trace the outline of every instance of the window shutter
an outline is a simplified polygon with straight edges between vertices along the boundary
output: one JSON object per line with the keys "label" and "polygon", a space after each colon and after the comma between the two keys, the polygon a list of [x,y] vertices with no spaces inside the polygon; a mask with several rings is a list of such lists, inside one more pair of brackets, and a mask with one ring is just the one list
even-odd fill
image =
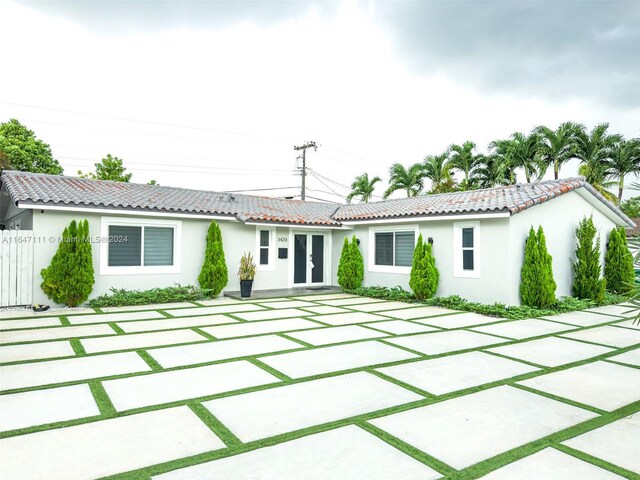
{"label": "window shutter", "polygon": [[388,233],[375,233],[375,265],[384,265],[393,266],[393,233]]}
{"label": "window shutter", "polygon": [[174,229],[165,227],[144,227],[144,266],[162,266],[173,265],[173,247]]}
{"label": "window shutter", "polygon": [[412,230],[411,232],[395,232],[395,266],[406,266],[410,267],[412,264],[414,248],[415,248],[415,234]]}
{"label": "window shutter", "polygon": [[141,266],[141,251],[142,227],[128,226],[110,225],[109,229],[108,266]]}

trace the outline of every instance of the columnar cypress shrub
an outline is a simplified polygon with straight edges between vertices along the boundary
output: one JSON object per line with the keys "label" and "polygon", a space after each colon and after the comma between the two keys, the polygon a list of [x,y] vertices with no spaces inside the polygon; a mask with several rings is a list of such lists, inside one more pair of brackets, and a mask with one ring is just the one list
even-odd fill
{"label": "columnar cypress shrub", "polygon": [[358,245],[355,235],[352,238],[351,244],[353,263],[353,270],[352,272],[354,285],[353,289],[360,288],[364,280],[364,263],[363,258]]}
{"label": "columnar cypress shrub", "polygon": [[213,297],[218,296],[222,290],[228,283],[228,271],[226,263],[221,232],[217,223],[213,220],[209,227],[206,239],[205,257],[201,271],[198,277],[199,285],[204,289],[210,290]]}
{"label": "columnar cypress shrub", "polygon": [[600,239],[596,238],[597,230],[591,217],[582,219],[576,230],[577,247],[575,253],[576,262],[572,262],[574,276],[573,283],[573,295],[578,298],[583,299],[591,299],[599,303],[603,303],[606,284],[606,280],[600,278],[601,271],[600,258]]}
{"label": "columnar cypress shrub", "polygon": [[557,285],[554,279],[553,272],[552,256],[548,252],[546,245],[546,240],[543,229],[539,226],[537,234],[537,241],[539,252],[539,257],[541,264],[540,275],[539,298],[539,302],[536,306],[540,308],[548,308],[556,302],[556,298],[555,294]]}
{"label": "columnar cypress shrub", "polygon": [[338,277],[338,283],[344,290],[353,290],[361,287],[364,277],[364,266],[363,259],[358,246],[356,237],[354,235],[351,242],[346,237],[344,241],[337,273]]}
{"label": "columnar cypress shrub", "polygon": [[539,277],[540,265],[540,249],[538,243],[538,238],[532,225],[527,239],[526,239],[523,265],[521,271],[520,297],[523,305],[534,307],[538,306],[540,302]]}
{"label": "columnar cypress shrub", "polygon": [[432,297],[436,293],[439,281],[439,272],[436,266],[431,244],[423,241],[421,233],[414,251],[409,284],[417,299],[422,300]]}
{"label": "columnar cypress shrub", "polygon": [[628,247],[625,231],[623,227],[617,227],[611,231],[607,245],[605,260],[604,274],[607,289],[618,294],[623,294],[630,291],[635,281],[635,273],[632,255]]}
{"label": "columnar cypress shrub", "polygon": [[537,235],[532,225],[525,246],[525,252],[523,265],[521,271],[520,297],[523,305],[540,308],[547,308],[555,303],[556,284],[553,276],[552,259],[546,248],[546,241],[542,227],[538,228]]}
{"label": "columnar cypress shrub", "polygon": [[56,303],[71,306],[77,306],[87,300],[92,291],[95,282],[92,255],[92,247],[89,237],[89,228],[87,219],[78,223],[74,220],[64,230],[57,250],[53,257],[49,266],[40,272],[43,279],[41,287],[45,294]]}

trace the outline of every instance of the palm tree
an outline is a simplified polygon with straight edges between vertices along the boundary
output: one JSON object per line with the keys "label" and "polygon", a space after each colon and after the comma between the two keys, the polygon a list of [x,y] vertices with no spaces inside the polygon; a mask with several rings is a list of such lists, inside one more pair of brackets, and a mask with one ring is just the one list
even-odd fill
{"label": "palm tree", "polygon": [[578,173],[585,178],[587,182],[591,184],[601,195],[614,204],[618,203],[616,195],[607,189],[617,184],[616,183],[618,182],[606,181],[605,176],[605,170],[603,167],[589,163],[584,163],[579,166]]}
{"label": "palm tree", "polygon": [[605,178],[618,180],[618,201],[621,201],[623,195],[625,175],[634,173],[636,174],[640,172],[640,137],[626,141],[622,140],[614,144],[610,153],[610,157],[605,163]]}
{"label": "palm tree", "polygon": [[540,169],[538,153],[541,139],[539,134],[533,132],[528,135],[520,132],[515,132],[508,139],[492,141],[489,146],[493,154],[499,156],[504,162],[508,164],[512,174],[509,179],[511,183],[515,183],[515,169],[522,168],[524,172],[527,183],[531,183],[533,177],[540,178],[539,171]]}
{"label": "palm tree", "polygon": [[375,188],[375,184],[382,180],[378,175],[369,180],[368,173],[367,173],[357,176],[351,185],[352,190],[347,197],[349,204],[354,197],[360,197],[362,202],[367,203],[371,200]]}
{"label": "palm tree", "polygon": [[444,185],[448,185],[451,180],[451,168],[448,161],[449,159],[449,155],[447,151],[439,155],[429,155],[425,157],[422,164],[424,177],[432,181],[432,191],[438,191],[443,188]]}
{"label": "palm tree", "polygon": [[392,193],[398,190],[405,190],[408,197],[414,197],[421,193],[423,186],[424,173],[422,164],[416,164],[412,165],[407,169],[402,165],[398,163],[394,163],[390,169],[390,180],[388,189],[384,192],[384,198],[388,198]]}
{"label": "palm tree", "polygon": [[469,187],[471,178],[474,170],[478,164],[481,158],[481,156],[475,153],[476,144],[471,141],[467,141],[460,145],[452,144],[449,148],[450,155],[449,162],[450,167],[464,173],[464,183]]}
{"label": "palm tree", "polygon": [[534,129],[533,133],[540,134],[540,146],[538,150],[541,161],[541,178],[549,166],[553,165],[554,173],[554,178],[558,180],[560,168],[563,164],[576,155],[577,147],[576,135],[578,131],[585,129],[582,125],[571,122],[564,122],[555,131],[545,126],[540,126]]}
{"label": "palm tree", "polygon": [[510,164],[500,155],[488,155],[481,157],[474,171],[472,179],[472,183],[476,185],[480,188],[490,188],[502,185],[507,185],[512,183],[513,171]]}
{"label": "palm tree", "polygon": [[576,131],[576,157],[580,159],[583,165],[580,167],[581,173],[585,176],[587,181],[593,185],[603,185],[605,177],[606,163],[610,160],[612,149],[615,144],[623,140],[622,136],[617,134],[608,134],[607,131],[609,127],[609,123],[603,123],[596,126],[589,133],[583,128]]}

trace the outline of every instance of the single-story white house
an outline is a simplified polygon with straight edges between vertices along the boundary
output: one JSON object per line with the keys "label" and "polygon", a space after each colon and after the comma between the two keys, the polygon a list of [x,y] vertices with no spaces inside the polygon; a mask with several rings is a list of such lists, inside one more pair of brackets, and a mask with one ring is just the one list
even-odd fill
{"label": "single-story white house", "polygon": [[107,293],[110,288],[143,289],[179,284],[196,284],[203,260],[207,229],[212,219],[220,224],[229,274],[228,290],[238,290],[240,284],[235,276],[243,252],[253,252],[258,268],[253,290],[337,285],[337,269],[344,237],[356,235],[365,263],[364,286],[408,286],[412,253],[419,234],[432,243],[440,278],[437,296],[458,295],[474,302],[519,304],[519,287],[525,240],[530,227],[543,226],[553,263],[558,296],[570,295],[572,279],[571,263],[575,247],[575,229],[581,218],[592,215],[601,239],[603,256],[609,232],[616,226],[633,226],[633,222],[580,177],[470,191],[348,205],[292,200],[129,183],[121,183],[5,170],[0,177],[0,224],[2,228],[33,231],[33,302],[49,303],[41,288],[40,270],[49,265],[64,227],[72,220],[88,220],[92,238],[96,281],[92,296]]}

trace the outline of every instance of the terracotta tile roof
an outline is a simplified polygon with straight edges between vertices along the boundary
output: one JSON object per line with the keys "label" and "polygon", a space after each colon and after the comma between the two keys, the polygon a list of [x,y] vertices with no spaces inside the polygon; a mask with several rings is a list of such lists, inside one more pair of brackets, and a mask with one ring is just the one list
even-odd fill
{"label": "terracotta tile roof", "polygon": [[184,214],[217,215],[235,217],[242,221],[263,221],[315,225],[338,225],[330,216],[338,208],[338,204],[294,200],[196,190],[162,186],[83,179],[74,177],[28,173],[15,171],[4,171],[1,178],[14,202],[36,205],[75,206],[79,208],[104,208],[116,210],[134,210],[143,212],[158,212]]}
{"label": "terracotta tile roof", "polygon": [[537,183],[512,185],[487,189],[390,200],[378,202],[344,205],[225,193],[161,186],[93,180],[70,177],[11,171],[4,171],[0,179],[5,186],[13,201],[33,205],[47,205],[83,208],[90,208],[183,214],[228,216],[245,222],[249,221],[309,225],[340,226],[342,222],[400,218],[416,216],[433,216],[502,213],[513,215],[576,189],[584,188],[630,226],[634,225],[619,209],[607,201],[581,177],[545,181]]}
{"label": "terracotta tile roof", "polygon": [[581,177],[574,177],[565,179],[544,181],[536,183],[511,185],[479,190],[430,195],[368,203],[364,203],[341,206],[333,216],[334,220],[343,221],[386,219],[421,216],[504,213],[512,215],[579,188],[585,188],[626,222],[630,221],[619,209],[606,200]]}

